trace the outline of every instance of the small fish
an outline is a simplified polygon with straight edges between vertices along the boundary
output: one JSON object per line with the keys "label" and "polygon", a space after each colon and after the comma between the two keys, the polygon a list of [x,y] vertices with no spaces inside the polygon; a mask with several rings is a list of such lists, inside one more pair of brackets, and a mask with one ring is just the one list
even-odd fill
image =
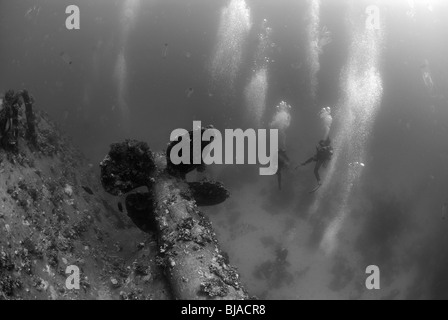
{"label": "small fish", "polygon": [[118,202],[118,208],[120,212],[123,212],[123,207],[121,202]]}
{"label": "small fish", "polygon": [[447,218],[448,214],[448,203],[444,203],[442,206],[442,219],[445,220]]}
{"label": "small fish", "polygon": [[189,98],[190,98],[194,92],[194,89],[190,87],[190,88],[185,91],[188,99]]}
{"label": "small fish", "polygon": [[168,43],[165,43],[165,45],[163,53],[163,58],[164,60],[167,56],[168,52]]}
{"label": "small fish", "polygon": [[37,13],[35,15],[37,18],[37,14],[38,15],[40,11],[40,7],[34,6],[30,8],[29,8],[25,14],[25,17],[31,17],[32,12],[33,13]]}
{"label": "small fish", "polygon": [[88,187],[84,186],[81,187],[85,190],[85,191],[91,195],[93,195],[94,194],[92,190]]}
{"label": "small fish", "polygon": [[361,162],[351,162],[353,163],[349,163],[349,167],[350,166],[354,167],[357,166],[365,167],[365,164]]}
{"label": "small fish", "polygon": [[25,18],[26,17],[32,12],[34,8],[30,8],[25,14]]}
{"label": "small fish", "polygon": [[72,63],[72,61],[70,57],[67,53],[63,52],[61,52],[60,55],[61,59],[66,63],[69,65],[73,64]]}

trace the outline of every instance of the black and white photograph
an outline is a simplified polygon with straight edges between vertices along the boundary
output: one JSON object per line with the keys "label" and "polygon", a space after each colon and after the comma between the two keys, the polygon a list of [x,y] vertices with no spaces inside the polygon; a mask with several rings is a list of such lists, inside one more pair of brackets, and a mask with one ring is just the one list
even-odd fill
{"label": "black and white photograph", "polygon": [[[0,300],[152,300],[155,308],[161,300],[171,300],[173,307],[163,304],[163,310],[181,318],[186,314],[195,317],[276,316],[275,306],[267,301],[330,300],[448,300],[448,0],[0,0]],[[297,315],[299,303],[285,304]]]}

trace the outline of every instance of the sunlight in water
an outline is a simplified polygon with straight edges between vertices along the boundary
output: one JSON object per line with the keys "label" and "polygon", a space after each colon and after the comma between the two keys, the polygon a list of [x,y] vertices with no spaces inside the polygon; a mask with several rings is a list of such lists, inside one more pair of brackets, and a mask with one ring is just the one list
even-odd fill
{"label": "sunlight in water", "polygon": [[329,45],[327,44],[331,43],[330,33],[326,27],[320,27],[320,7],[321,5],[320,0],[309,0],[309,8],[308,12],[309,22],[307,29],[308,46],[307,51],[307,58],[309,66],[310,73],[311,93],[313,99],[317,98],[316,97],[318,86],[318,82],[317,75],[320,69],[319,56],[322,54],[324,46]]}
{"label": "sunlight in water", "polygon": [[127,91],[128,82],[127,81],[127,71],[128,67],[127,64],[126,51],[129,34],[132,29],[135,25],[140,5],[140,0],[126,0],[123,5],[121,13],[122,14],[120,19],[121,25],[121,32],[119,40],[120,49],[116,60],[114,72],[114,78],[116,82],[117,92],[117,104],[121,114],[123,127],[124,131],[129,135],[130,127],[130,111],[128,102]]}
{"label": "sunlight in water", "polygon": [[249,116],[254,119],[257,127],[261,127],[262,120],[266,107],[266,98],[268,86],[267,71],[267,67],[259,69],[253,76],[249,84],[246,86],[245,93],[246,104],[248,109]]}
{"label": "sunlight in water", "polygon": [[245,99],[248,112],[247,113],[250,119],[254,119],[255,124],[257,127],[261,127],[266,107],[266,100],[268,88],[268,73],[269,51],[272,47],[272,42],[271,37],[272,29],[267,26],[267,20],[264,19],[261,27],[261,31],[258,37],[258,44],[254,60],[254,67],[255,69],[250,82],[247,85],[245,89]]}
{"label": "sunlight in water", "polygon": [[[371,130],[381,103],[383,91],[382,80],[379,70],[379,61],[381,54],[383,36],[381,27],[380,31],[366,29],[363,24],[359,24],[363,27],[353,35],[348,62],[341,75],[342,95],[339,105],[339,127],[334,140],[335,155],[330,165],[322,187],[310,209],[312,213],[316,212],[319,208],[323,199],[329,196],[338,197],[339,204],[335,214],[332,221],[325,231],[320,247],[327,253],[332,253],[337,247],[338,235],[350,210],[348,202],[354,186],[361,176],[363,166],[350,166],[349,163],[357,162],[366,163],[365,159],[367,151],[367,145]],[[340,179],[333,179],[337,174]]]}
{"label": "sunlight in water", "polygon": [[234,82],[238,74],[242,62],[243,48],[244,44],[252,25],[250,10],[244,0],[231,0],[228,6],[222,10],[220,23],[217,37],[217,41],[210,67],[212,78],[215,83],[222,81],[227,85],[229,89],[233,89]]}
{"label": "sunlight in water", "polygon": [[114,73],[114,77],[116,81],[117,89],[117,104],[121,114],[123,123],[126,129],[129,124],[130,111],[128,106],[127,99],[127,65],[125,57],[124,52],[121,52],[118,57],[116,63]]}

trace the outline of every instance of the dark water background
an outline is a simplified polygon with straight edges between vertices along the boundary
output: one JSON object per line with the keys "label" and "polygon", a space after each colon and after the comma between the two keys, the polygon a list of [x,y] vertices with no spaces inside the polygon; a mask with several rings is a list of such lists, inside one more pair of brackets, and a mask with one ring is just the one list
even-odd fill
{"label": "dark water background", "polygon": [[[258,166],[211,166],[208,175],[225,181],[233,196],[226,204],[206,210],[215,224],[220,238],[253,294],[275,299],[318,298],[433,298],[448,299],[448,218],[442,216],[442,206],[448,199],[448,101],[445,93],[448,88],[448,5],[443,1],[434,1],[432,9],[425,1],[416,1],[416,14],[413,19],[406,15],[409,6],[407,1],[356,1],[352,3],[360,13],[368,5],[377,3],[385,20],[385,35],[379,67],[384,88],[381,106],[368,141],[368,155],[362,180],[351,197],[352,212],[342,231],[340,248],[331,256],[323,255],[317,245],[328,220],[308,218],[305,213],[313,198],[307,192],[315,184],[311,169],[288,174],[282,192],[278,192],[275,177],[258,177]],[[268,123],[280,99],[292,104],[291,124],[287,134],[288,153],[294,164],[302,161],[312,153],[319,136],[317,111],[320,106],[337,104],[341,94],[341,71],[347,61],[352,31],[347,23],[350,1],[321,1],[320,23],[330,29],[332,42],[326,46],[320,60],[319,84],[316,101],[310,98],[306,55],[307,39],[306,28],[310,18],[307,14],[308,1],[251,0],[246,2],[251,11],[252,28],[243,46],[243,59],[233,94],[225,93],[225,86],[212,84],[208,67],[214,52],[222,9],[229,1],[202,0],[188,1],[142,0],[134,25],[128,36],[126,50],[128,68],[126,97],[130,110],[130,131],[126,132],[117,104],[117,90],[114,72],[116,57],[120,49],[122,1],[0,0],[0,90],[26,88],[35,96],[36,104],[55,118],[74,139],[75,143],[97,164],[107,152],[110,143],[128,138],[144,139],[155,150],[164,148],[173,129],[190,128],[194,119],[221,129],[250,127],[243,91],[251,76],[253,57],[262,20],[266,18],[273,31],[271,40],[275,43],[269,66],[269,86],[265,119]],[[365,267],[372,263],[381,268],[381,290],[369,291],[364,288]],[[65,7],[77,4],[81,11],[81,30],[70,31],[65,28]],[[422,69],[425,59],[429,62],[435,92],[429,93],[422,79]],[[289,253],[284,269],[274,267],[277,247],[286,247]],[[72,61],[70,66],[60,57],[61,52],[67,53]],[[163,58],[164,44],[168,44],[167,58]],[[185,92],[188,88],[195,89],[190,98]],[[292,68],[297,63],[303,63],[300,69]]]}

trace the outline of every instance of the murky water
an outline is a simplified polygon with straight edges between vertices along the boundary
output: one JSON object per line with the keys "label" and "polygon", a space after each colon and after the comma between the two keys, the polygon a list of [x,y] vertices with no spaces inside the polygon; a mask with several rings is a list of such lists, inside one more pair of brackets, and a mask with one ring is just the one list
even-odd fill
{"label": "murky water", "polygon": [[[193,174],[188,179],[208,178],[222,180],[231,193],[231,198],[218,206],[205,208],[232,263],[237,266],[251,294],[270,299],[423,299],[448,297],[448,251],[447,189],[448,185],[448,68],[447,23],[448,5],[443,1],[357,1],[226,0],[152,1],[23,0],[0,2],[0,35],[2,42],[0,53],[0,90],[27,88],[34,97],[37,105],[59,121],[95,164],[102,160],[112,142],[133,138],[146,141],[153,150],[165,150],[171,132],[179,127],[190,130],[195,119],[219,129],[279,129],[279,145],[288,155],[290,165],[282,169],[282,190],[278,189],[277,176],[260,176],[256,165],[210,165],[205,173]],[[331,139],[334,155],[319,171],[323,184],[312,194],[317,182],[313,173],[315,162],[302,166],[298,165],[316,154],[319,140]],[[66,30],[67,5],[79,5],[82,19],[79,30]],[[368,290],[366,268],[371,265],[378,266],[381,272],[380,290]]]}

